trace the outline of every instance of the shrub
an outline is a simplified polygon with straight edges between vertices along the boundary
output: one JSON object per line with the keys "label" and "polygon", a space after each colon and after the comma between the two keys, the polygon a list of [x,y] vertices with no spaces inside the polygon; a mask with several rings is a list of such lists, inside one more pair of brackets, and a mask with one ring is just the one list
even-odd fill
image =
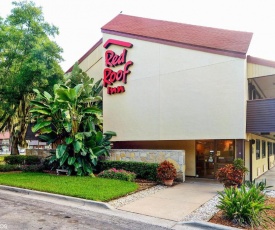
{"label": "shrub", "polygon": [[244,173],[248,172],[248,170],[245,166],[244,164],[244,160],[240,158],[236,158],[233,162],[233,166],[237,169],[242,171]]}
{"label": "shrub", "polygon": [[20,167],[16,165],[4,164],[6,165],[0,165],[0,172],[3,172],[16,171],[20,170]]}
{"label": "shrub", "polygon": [[4,157],[4,161],[8,164],[15,165],[23,165],[25,164],[30,165],[39,164],[41,163],[41,159],[37,156],[33,156],[19,155],[9,155]]}
{"label": "shrub", "polygon": [[177,172],[174,165],[170,162],[166,160],[164,162],[160,163],[160,164],[157,169],[157,175],[159,179],[163,181],[164,180],[174,180],[176,178],[177,174]]}
{"label": "shrub", "polygon": [[71,73],[67,76],[65,76],[66,80],[64,84],[55,84],[52,95],[45,91],[40,93],[37,89],[33,89],[37,96],[31,102],[32,108],[30,111],[34,125],[31,131],[39,134],[39,138],[49,143],[57,143],[56,154],[52,154],[51,161],[57,161],[59,166],[68,170],[68,175],[72,175],[76,174],[80,176],[85,175],[90,175],[93,171],[98,162],[98,157],[103,156],[108,156],[111,148],[111,138],[117,134],[111,131],[107,131],[103,133],[102,128],[103,124],[102,109],[102,98],[100,93],[102,89],[101,80],[96,82],[80,69],[76,63]]}
{"label": "shrub", "polygon": [[23,155],[8,155],[10,156],[6,156],[5,155],[4,160],[7,164],[16,165],[22,165],[24,162],[25,156]]}
{"label": "shrub", "polygon": [[266,182],[266,178],[264,181],[257,182],[256,183],[255,178],[252,182],[248,181],[245,182],[245,186],[249,189],[253,187],[254,186],[261,191],[263,191],[269,188],[274,187],[272,186],[267,186]]}
{"label": "shrub", "polygon": [[41,164],[38,165],[38,164],[34,165],[23,165],[21,166],[21,170],[24,172],[42,172],[44,170],[44,166]]}
{"label": "shrub", "polygon": [[100,167],[101,171],[108,169],[114,168],[119,169],[123,169],[127,171],[130,171],[135,173],[137,178],[147,179],[148,180],[155,181],[159,180],[157,178],[157,166],[158,168],[159,164],[155,163],[135,162],[127,161],[101,161],[100,163]]}
{"label": "shrub", "polygon": [[233,165],[232,164],[228,164],[221,168],[217,171],[217,178],[219,182],[224,184],[225,187],[228,187],[241,184],[243,180],[243,174],[241,170],[235,169]]}
{"label": "shrub", "polygon": [[224,184],[225,187],[235,186],[239,186],[242,184],[244,175],[248,170],[247,169],[244,165],[244,161],[242,159],[238,158],[234,160],[233,164],[228,164],[221,168],[217,170],[216,176],[219,182]]}
{"label": "shrub", "polygon": [[223,211],[225,216],[235,224],[242,226],[247,225],[253,226],[251,227],[263,225],[268,221],[273,219],[268,218],[265,211],[272,208],[269,206],[265,205],[266,198],[264,194],[253,184],[249,190],[247,190],[244,184],[238,189],[231,187],[224,190],[224,192],[218,192],[219,196],[219,202],[217,207]]}
{"label": "shrub", "polygon": [[25,160],[24,164],[28,165],[32,165],[41,164],[41,159],[37,156],[25,156]]}
{"label": "shrub", "polygon": [[122,180],[133,182],[136,177],[136,174],[132,172],[127,171],[122,169],[118,170],[114,168],[111,169],[102,171],[102,172],[98,174],[98,177],[113,179]]}
{"label": "shrub", "polygon": [[44,159],[43,161],[43,165],[45,170],[56,170],[58,168],[59,164],[59,163],[55,161],[53,162],[50,161],[50,159]]}

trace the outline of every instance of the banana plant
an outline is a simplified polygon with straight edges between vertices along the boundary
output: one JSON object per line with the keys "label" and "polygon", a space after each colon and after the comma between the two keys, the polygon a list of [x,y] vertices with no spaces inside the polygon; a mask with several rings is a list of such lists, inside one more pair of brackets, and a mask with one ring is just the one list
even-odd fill
{"label": "banana plant", "polygon": [[48,142],[57,144],[56,150],[50,161],[58,161],[61,167],[68,169],[69,174],[86,175],[91,174],[98,161],[98,158],[103,155],[108,155],[110,150],[111,138],[116,135],[115,132],[110,131],[102,133],[102,123],[103,123],[101,106],[102,102],[102,98],[99,94],[101,87],[99,82],[93,83],[93,79],[91,79],[76,65],[72,74],[64,85],[54,85],[54,96],[46,92],[42,93],[35,89],[36,97],[31,101],[32,107],[30,111],[35,124],[32,128],[32,131],[39,134],[40,139]]}

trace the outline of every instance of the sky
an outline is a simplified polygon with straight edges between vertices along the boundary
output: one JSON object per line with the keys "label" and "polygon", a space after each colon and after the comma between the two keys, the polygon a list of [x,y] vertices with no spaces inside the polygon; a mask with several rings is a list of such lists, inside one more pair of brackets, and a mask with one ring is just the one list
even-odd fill
{"label": "sky", "polygon": [[[65,60],[60,63],[63,70],[67,70],[102,37],[101,31],[101,27],[111,20],[121,12],[124,14],[142,17],[197,25],[242,31],[253,32],[253,38],[248,53],[253,56],[275,61],[275,13],[274,8],[275,4],[274,0],[169,0],[67,0],[32,0],[37,6],[41,6],[44,14],[45,21],[58,27],[60,32],[58,36],[53,39],[63,48],[63,59]],[[8,15],[13,7],[12,0],[0,0],[0,16],[4,18]]]}

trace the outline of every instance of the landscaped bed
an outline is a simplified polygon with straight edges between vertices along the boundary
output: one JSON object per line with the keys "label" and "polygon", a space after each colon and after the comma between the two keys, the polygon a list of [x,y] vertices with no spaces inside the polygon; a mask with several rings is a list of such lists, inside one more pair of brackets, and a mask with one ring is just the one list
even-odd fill
{"label": "landscaped bed", "polygon": [[125,195],[135,191],[138,189],[138,184],[131,182],[110,179],[100,178],[85,177],[67,176],[58,176],[49,174],[41,173],[0,173],[0,184],[34,190],[58,194],[82,198],[91,200],[102,201],[108,201]]}
{"label": "landscaped bed", "polygon": [[[210,222],[227,226],[238,228],[233,222],[228,220],[229,219],[224,218],[222,211],[220,211],[214,215],[210,220]],[[268,216],[274,218],[275,218],[275,198],[273,197],[269,197],[266,202],[266,204],[272,206],[273,208],[272,210],[268,210],[266,211]],[[247,229],[251,230],[253,229],[255,230],[262,229],[260,230],[265,229],[262,225],[261,227],[253,227],[255,228],[249,227],[238,227],[242,229]],[[266,223],[267,230],[274,230],[274,223],[272,222],[268,222],[270,223]]]}

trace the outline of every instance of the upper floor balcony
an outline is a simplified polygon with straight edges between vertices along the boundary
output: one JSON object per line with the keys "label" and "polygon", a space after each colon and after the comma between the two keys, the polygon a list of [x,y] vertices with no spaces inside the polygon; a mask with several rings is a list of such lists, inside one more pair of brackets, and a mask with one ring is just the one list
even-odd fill
{"label": "upper floor balcony", "polygon": [[253,133],[262,135],[266,135],[271,138],[275,139],[275,82],[275,62],[252,57],[248,57],[247,60],[248,64],[247,65],[248,91],[247,112],[246,129],[247,133]]}

